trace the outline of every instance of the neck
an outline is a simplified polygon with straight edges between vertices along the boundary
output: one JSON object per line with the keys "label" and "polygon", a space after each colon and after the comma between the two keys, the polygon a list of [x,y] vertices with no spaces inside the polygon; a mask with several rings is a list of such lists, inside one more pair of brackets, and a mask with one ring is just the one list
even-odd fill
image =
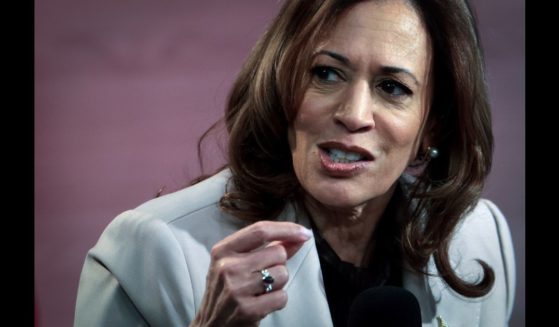
{"label": "neck", "polygon": [[342,260],[357,266],[362,266],[364,257],[368,250],[371,236],[374,232],[394,192],[395,185],[390,190],[383,195],[358,206],[347,208],[340,208],[327,206],[309,197],[305,201],[306,206],[315,224],[323,237]]}

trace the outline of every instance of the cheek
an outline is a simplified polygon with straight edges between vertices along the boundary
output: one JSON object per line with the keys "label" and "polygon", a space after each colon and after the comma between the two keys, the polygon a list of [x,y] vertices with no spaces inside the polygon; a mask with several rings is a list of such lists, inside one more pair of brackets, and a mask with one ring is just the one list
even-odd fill
{"label": "cheek", "polygon": [[314,131],[320,123],[319,124],[320,120],[324,119],[325,114],[326,110],[325,104],[321,102],[320,98],[318,98],[307,92],[298,110],[293,124],[296,131]]}
{"label": "cheek", "polygon": [[310,130],[312,130],[313,124],[314,119],[313,118],[314,115],[305,111],[300,110],[296,117],[295,121],[294,122],[294,129],[298,132]]}
{"label": "cheek", "polygon": [[310,136],[310,131],[312,119],[309,115],[303,112],[299,111],[296,117],[292,127],[289,128],[288,133],[289,143],[291,151],[293,162],[294,167],[297,172],[303,164],[305,160],[305,152],[308,147]]}
{"label": "cheek", "polygon": [[288,129],[287,133],[288,139],[288,143],[292,153],[295,148],[295,134],[294,130],[292,126],[289,126]]}
{"label": "cheek", "polygon": [[327,124],[328,116],[322,106],[315,101],[311,100],[306,97],[299,109],[293,123],[292,131],[290,133],[291,140],[290,141],[292,152],[300,148],[304,148],[316,138],[318,138],[327,128]]}
{"label": "cheek", "polygon": [[390,129],[390,137],[393,148],[400,154],[405,156],[411,158],[415,157],[415,150],[419,145],[419,141],[420,121],[417,119],[411,119],[406,120],[393,120]]}
{"label": "cheek", "polygon": [[312,125],[312,121],[311,117],[307,114],[299,112],[292,126],[289,130],[289,141],[292,153],[295,156],[305,148],[308,141],[309,135],[311,132]]}

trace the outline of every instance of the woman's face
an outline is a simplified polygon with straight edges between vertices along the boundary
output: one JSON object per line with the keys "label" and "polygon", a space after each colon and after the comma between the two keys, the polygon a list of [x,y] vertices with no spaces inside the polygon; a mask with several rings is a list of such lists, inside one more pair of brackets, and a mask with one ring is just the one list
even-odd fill
{"label": "woman's face", "polygon": [[316,50],[311,68],[312,80],[305,94],[295,119],[289,131],[289,138],[295,173],[306,192],[321,203],[331,206],[344,208],[361,206],[391,190],[396,181],[407,165],[415,156],[419,141],[419,136],[427,111],[430,94],[428,84],[431,56],[431,45],[426,31],[419,16],[404,0],[391,1],[370,1],[357,4],[344,14],[328,37]]}

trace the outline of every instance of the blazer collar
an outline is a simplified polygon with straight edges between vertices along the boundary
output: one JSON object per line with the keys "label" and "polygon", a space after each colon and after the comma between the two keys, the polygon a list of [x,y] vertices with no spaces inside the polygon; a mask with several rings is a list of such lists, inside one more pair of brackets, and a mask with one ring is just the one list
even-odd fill
{"label": "blazer collar", "polygon": [[[314,327],[333,327],[323,281],[319,258],[314,238],[310,238],[296,254],[287,261],[287,268],[289,272],[289,279],[284,288],[288,294],[288,303],[286,307],[267,316],[261,323],[261,327],[284,326],[292,325],[294,321],[305,321],[305,326]],[[440,326],[440,317],[451,326],[458,325],[463,325],[464,321],[470,321],[466,325],[477,325],[481,305],[479,301],[466,301],[451,290],[438,275],[433,258],[431,258],[427,266],[428,276],[415,273],[408,268],[404,268],[402,279],[403,286],[415,295],[420,305],[423,326]],[[296,212],[292,204],[288,204],[277,220],[296,222],[310,229],[311,225],[308,216]]]}
{"label": "blazer collar", "polygon": [[[286,307],[267,316],[261,323],[260,327],[285,326],[289,326],[296,322],[304,322],[304,325],[310,327],[333,327],[332,321],[324,287],[318,254],[313,237],[306,242],[287,262],[287,267],[289,274],[289,279],[284,289],[288,294],[288,301]],[[310,222],[305,215],[296,215],[296,212],[290,203],[278,218],[279,220],[296,222],[310,229]]]}
{"label": "blazer collar", "polygon": [[[296,276],[299,271],[310,254],[311,256],[315,255],[318,260],[318,255],[313,236],[299,250],[296,254],[287,261],[287,266],[289,273],[289,280],[283,289],[288,290],[291,286],[293,281],[296,280]],[[278,218],[278,220],[295,222],[308,228],[311,229],[311,225],[308,216],[299,213],[297,213],[293,205],[289,203]],[[324,288],[323,282],[321,283],[323,290]]]}

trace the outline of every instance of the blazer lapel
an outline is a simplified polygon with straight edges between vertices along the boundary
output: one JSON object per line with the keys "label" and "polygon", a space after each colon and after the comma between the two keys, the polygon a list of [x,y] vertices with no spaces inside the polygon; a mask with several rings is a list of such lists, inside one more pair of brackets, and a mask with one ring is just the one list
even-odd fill
{"label": "blazer lapel", "polygon": [[481,299],[468,299],[454,292],[441,278],[436,275],[437,271],[432,257],[428,264],[428,271],[431,276],[422,275],[410,272],[412,270],[405,269],[403,273],[403,286],[415,295],[420,305],[423,327],[431,326],[435,327],[449,326],[454,327],[479,326],[481,303]]}
{"label": "blazer lapel", "polygon": [[435,305],[433,297],[431,293],[431,289],[426,278],[417,274],[413,273],[407,269],[404,269],[403,273],[402,278],[403,287],[411,292],[417,299],[420,305],[421,314],[423,325],[424,327],[426,322],[429,322],[433,320],[435,313]]}
{"label": "blazer lapel", "polygon": [[[296,254],[288,260],[287,267],[289,274],[289,279],[284,289],[288,295],[288,301],[286,307],[270,314],[261,322],[260,327],[294,326],[303,322],[303,326],[314,327],[331,327],[333,326],[325,292],[320,263],[314,239],[314,237],[306,242]],[[310,224],[307,217],[298,216],[295,220],[295,212],[291,206],[287,207],[279,218],[281,220],[294,221],[309,228]]]}

